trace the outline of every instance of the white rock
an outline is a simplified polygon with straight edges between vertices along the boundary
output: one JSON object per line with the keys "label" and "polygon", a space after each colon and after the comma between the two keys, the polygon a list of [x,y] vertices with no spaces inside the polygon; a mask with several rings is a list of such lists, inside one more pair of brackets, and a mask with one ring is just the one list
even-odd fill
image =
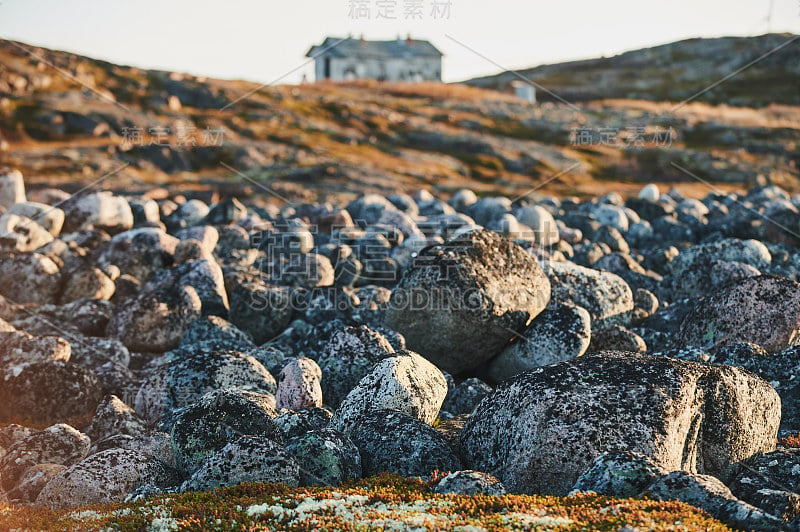
{"label": "white rock", "polygon": [[686,199],[680,202],[676,208],[679,213],[698,219],[700,219],[709,213],[708,207],[699,200],[689,198],[691,199]]}
{"label": "white rock", "polygon": [[472,190],[466,189],[462,189],[454,193],[448,203],[457,211],[461,212],[468,207],[478,201],[477,195]]}
{"label": "white rock", "polygon": [[20,216],[13,214],[6,213],[0,217],[0,250],[14,252],[14,251],[25,253],[33,251],[53,241],[53,236],[47,230],[37,223],[29,218]]}
{"label": "white rock", "polygon": [[621,232],[627,232],[629,225],[629,221],[624,209],[614,205],[607,205],[603,204],[596,207],[593,212],[594,218],[603,225],[609,225],[614,227]]}
{"label": "white rock", "polygon": [[653,184],[649,184],[644,187],[640,191],[638,196],[640,199],[644,199],[652,201],[656,201],[659,199],[660,193],[657,185]]}
{"label": "white rock", "polygon": [[211,256],[219,241],[219,231],[213,226],[205,225],[203,226],[194,226],[178,231],[175,236],[182,241],[193,239],[200,242],[204,256]]}
{"label": "white rock", "polygon": [[520,222],[531,228],[534,233],[536,243],[542,246],[547,246],[554,245],[560,240],[557,224],[551,213],[541,206],[535,205],[529,205],[519,209],[516,214]]}
{"label": "white rock", "polygon": [[13,214],[29,218],[34,221],[48,231],[54,237],[59,235],[64,224],[65,216],[63,209],[45,204],[28,201],[12,205],[6,213]]}
{"label": "white rock", "polygon": [[24,182],[22,174],[19,170],[4,169],[6,170],[0,170],[0,207],[8,208],[16,203],[24,202],[26,200]]}
{"label": "white rock", "polygon": [[70,232],[92,227],[113,233],[117,233],[131,229],[134,223],[133,214],[130,205],[124,197],[116,196],[109,192],[105,191],[73,197],[62,205],[65,212],[65,231]]}

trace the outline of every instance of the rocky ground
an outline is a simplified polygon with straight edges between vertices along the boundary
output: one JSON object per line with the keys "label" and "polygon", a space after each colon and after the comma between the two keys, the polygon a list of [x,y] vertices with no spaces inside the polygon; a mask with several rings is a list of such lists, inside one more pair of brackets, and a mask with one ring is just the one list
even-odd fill
{"label": "rocky ground", "polygon": [[[424,190],[408,194],[365,194],[347,203],[297,203],[278,208],[231,197],[208,203],[196,198],[86,190],[74,196],[50,187],[27,192],[21,171],[5,169],[0,177],[0,499],[0,527],[14,528],[23,518],[44,528],[225,528],[249,524],[283,527],[380,519],[399,527],[447,524],[455,529],[624,527],[713,529],[708,515],[731,527],[764,530],[796,529],[800,512],[800,450],[792,446],[800,429],[800,213],[800,197],[773,185],[693,200],[650,184],[628,199],[614,193],[592,198],[482,196],[463,188],[447,198]],[[284,487],[249,485],[204,496],[210,489],[254,482],[278,483]],[[656,501],[682,501],[707,513]]]}
{"label": "rocky ground", "polygon": [[[680,101],[789,35],[768,35],[757,38],[688,41],[600,60],[544,67],[526,73],[570,98],[531,105],[504,93],[460,85],[350,83],[268,87],[116,65],[7,40],[0,46],[0,529],[157,530],[360,528],[695,530],[725,529],[796,530],[800,527],[800,113],[797,98],[797,46],[786,45],[740,76],[692,101]],[[473,83],[502,90],[509,80],[502,76]],[[576,76],[599,91],[576,93]],[[644,67],[672,70],[656,80]]]}

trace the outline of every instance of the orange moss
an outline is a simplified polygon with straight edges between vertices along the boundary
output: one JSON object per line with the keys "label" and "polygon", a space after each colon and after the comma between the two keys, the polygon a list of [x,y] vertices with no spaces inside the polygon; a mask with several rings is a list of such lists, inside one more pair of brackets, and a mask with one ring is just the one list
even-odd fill
{"label": "orange moss", "polygon": [[800,448],[800,433],[792,435],[786,436],[778,440],[779,445],[790,448]]}
{"label": "orange moss", "polygon": [[551,497],[516,495],[482,496],[439,495],[431,492],[430,483],[385,474],[333,488],[323,487],[292,488],[266,483],[252,483],[210,491],[165,496],[135,503],[115,504],[56,511],[30,507],[18,508],[0,504],[0,530],[19,529],[52,530],[96,530],[107,527],[117,530],[142,530],[159,525],[179,530],[365,530],[379,528],[418,526],[445,530],[468,525],[479,526],[491,531],[538,528],[554,530],[618,530],[623,526],[654,530],[729,530],[699,510],[683,503],[611,498],[590,494],[580,494],[570,497]]}

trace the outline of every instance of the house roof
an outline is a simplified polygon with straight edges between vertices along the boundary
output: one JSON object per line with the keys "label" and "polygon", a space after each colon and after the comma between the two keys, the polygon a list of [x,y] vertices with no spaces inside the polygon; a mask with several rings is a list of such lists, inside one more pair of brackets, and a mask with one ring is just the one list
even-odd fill
{"label": "house roof", "polygon": [[342,38],[327,37],[321,45],[311,46],[305,57],[329,56],[334,57],[347,57],[382,58],[439,57],[443,55],[439,50],[428,41],[412,39],[397,39],[389,41],[369,41],[350,37]]}

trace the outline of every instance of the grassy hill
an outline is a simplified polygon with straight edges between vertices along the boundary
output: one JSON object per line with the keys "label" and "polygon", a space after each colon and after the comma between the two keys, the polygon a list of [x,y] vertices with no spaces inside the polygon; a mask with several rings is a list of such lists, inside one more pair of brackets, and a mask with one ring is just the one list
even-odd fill
{"label": "grassy hill", "polygon": [[[800,107],[788,96],[784,102],[754,108],[693,102],[676,106],[679,98],[668,91],[671,102],[640,99],[657,93],[614,94],[620,85],[614,76],[629,76],[646,57],[675,57],[679,50],[688,58],[667,68],[663,59],[651,59],[645,82],[666,85],[680,65],[694,65],[690,50],[706,50],[701,42],[678,43],[586,64],[589,73],[587,87],[607,87],[597,96],[626,98],[532,105],[496,90],[455,84],[382,84],[370,82],[268,86],[128,67],[10,41],[0,41],[0,164],[21,168],[30,187],[58,186],[72,191],[102,179],[103,187],[134,192],[161,186],[189,195],[216,192],[296,200],[347,197],[366,190],[384,192],[430,188],[445,194],[466,186],[481,194],[522,195],[537,191],[568,195],[598,194],[607,191],[634,192],[644,183],[652,181],[677,186],[690,195],[703,195],[710,190],[705,180],[726,189],[768,180],[795,191],[800,190]],[[583,84],[568,64],[540,67],[543,72],[561,73],[569,87]],[[783,76],[783,56],[773,55],[747,73],[766,72],[776,63],[776,75]],[[781,101],[784,85],[759,85],[758,95]],[[733,66],[738,60],[728,58],[698,84]],[[503,88],[502,75],[492,83],[474,80],[475,84]],[[766,36],[752,40],[760,45],[787,36]],[[714,91],[732,90],[733,78]],[[796,43],[780,52],[797,53]],[[790,65],[798,75],[799,60]]]}

